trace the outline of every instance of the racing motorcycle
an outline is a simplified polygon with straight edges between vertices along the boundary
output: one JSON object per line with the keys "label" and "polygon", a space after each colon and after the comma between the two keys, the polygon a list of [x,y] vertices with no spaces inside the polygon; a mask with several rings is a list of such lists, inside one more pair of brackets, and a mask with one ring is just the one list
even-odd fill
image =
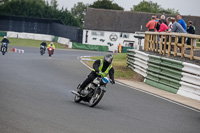
{"label": "racing motorcycle", "polygon": [[[80,92],[80,94],[75,91],[73,91],[71,92],[75,95],[74,100],[76,103],[80,103],[81,101],[88,102],[90,107],[95,107],[100,101],[104,95],[104,94],[106,91],[106,86],[108,82],[109,84],[110,80],[110,79],[106,77],[103,77],[101,73],[100,72],[101,76],[102,77],[97,77],[92,81],[94,82],[92,82]],[[78,92],[80,88],[80,83],[79,86],[77,88]]]}
{"label": "racing motorcycle", "polygon": [[6,43],[2,43],[1,49],[2,55],[5,55],[7,47],[7,44]]}
{"label": "racing motorcycle", "polygon": [[46,47],[42,46],[40,48],[40,53],[41,55],[45,54],[45,48]]}
{"label": "racing motorcycle", "polygon": [[53,47],[49,47],[48,50],[49,57],[51,57],[53,55],[53,51],[54,51]]}

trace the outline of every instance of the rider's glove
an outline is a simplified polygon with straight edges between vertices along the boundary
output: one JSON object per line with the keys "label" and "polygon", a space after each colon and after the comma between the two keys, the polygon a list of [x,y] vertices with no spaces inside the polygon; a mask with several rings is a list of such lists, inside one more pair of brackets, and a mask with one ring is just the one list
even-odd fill
{"label": "rider's glove", "polygon": [[99,72],[99,69],[95,69],[95,71],[98,75]]}
{"label": "rider's glove", "polygon": [[115,81],[113,80],[109,81],[112,83],[110,84],[115,84]]}

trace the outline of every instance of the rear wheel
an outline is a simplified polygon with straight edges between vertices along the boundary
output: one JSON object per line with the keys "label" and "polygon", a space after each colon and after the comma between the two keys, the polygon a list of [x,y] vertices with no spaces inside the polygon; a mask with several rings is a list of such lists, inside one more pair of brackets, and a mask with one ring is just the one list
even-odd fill
{"label": "rear wheel", "polygon": [[96,106],[100,101],[102,98],[104,94],[104,91],[100,88],[99,88],[96,93],[97,94],[94,94],[89,103],[89,106],[92,107]]}

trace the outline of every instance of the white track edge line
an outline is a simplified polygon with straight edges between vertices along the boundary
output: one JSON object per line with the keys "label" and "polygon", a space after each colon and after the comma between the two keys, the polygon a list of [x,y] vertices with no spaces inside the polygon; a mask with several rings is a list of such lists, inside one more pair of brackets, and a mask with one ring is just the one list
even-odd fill
{"label": "white track edge line", "polygon": [[[197,112],[200,113],[200,110],[194,108],[187,105],[185,105],[181,103],[168,99],[164,97],[160,96],[156,94],[154,94],[150,92],[144,91],[144,90],[132,87],[133,86],[126,85],[117,81],[116,83],[123,86],[136,90],[142,92],[156,97],[167,101],[178,105],[186,108]],[[81,59],[82,55],[81,57],[77,57],[77,59],[79,59],[82,64],[91,70],[92,70],[89,66],[84,63]]]}

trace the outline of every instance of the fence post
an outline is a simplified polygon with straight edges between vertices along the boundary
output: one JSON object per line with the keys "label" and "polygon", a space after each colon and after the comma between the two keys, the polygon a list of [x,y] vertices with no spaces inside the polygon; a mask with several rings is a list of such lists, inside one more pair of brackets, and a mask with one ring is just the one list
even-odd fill
{"label": "fence post", "polygon": [[153,52],[155,52],[156,43],[155,45],[156,38],[156,35],[153,35]]}
{"label": "fence post", "polygon": [[175,36],[175,41],[174,52],[174,56],[177,56],[177,50],[178,40],[178,36]]}
{"label": "fence post", "polygon": [[167,36],[165,36],[164,49],[163,55],[165,56],[166,54],[166,50],[167,40]]}
{"label": "fence post", "polygon": [[160,45],[159,50],[160,48],[160,54],[162,54],[162,50],[163,40],[163,35],[161,35],[160,41]]}
{"label": "fence post", "polygon": [[193,60],[194,54],[193,50],[194,48],[194,40],[195,39],[191,38],[191,50],[190,55],[191,53],[190,60]]}
{"label": "fence post", "polygon": [[159,35],[156,35],[156,52],[158,52],[158,48],[159,40],[158,42],[159,38]]}
{"label": "fence post", "polygon": [[183,37],[181,38],[182,42],[181,45],[182,43],[181,50],[181,58],[185,57],[184,56],[184,48],[185,44],[184,46],[185,42],[185,38]]}
{"label": "fence post", "polygon": [[169,39],[168,52],[168,58],[171,54],[171,46],[172,36],[170,34]]}
{"label": "fence post", "polygon": [[149,51],[149,41],[150,37],[149,34],[145,34],[145,39],[146,51]]}

